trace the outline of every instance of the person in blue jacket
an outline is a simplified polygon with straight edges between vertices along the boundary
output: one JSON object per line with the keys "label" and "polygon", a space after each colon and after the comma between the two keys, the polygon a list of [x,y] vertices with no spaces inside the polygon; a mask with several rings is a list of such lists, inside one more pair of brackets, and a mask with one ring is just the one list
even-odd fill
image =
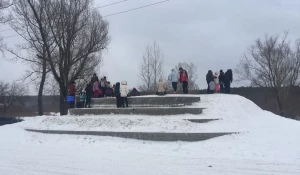
{"label": "person in blue jacket", "polygon": [[170,75],[168,76],[168,80],[172,82],[172,85],[174,93],[176,93],[177,89],[177,87],[179,76],[178,71],[177,73],[175,69],[170,70],[172,71]]}

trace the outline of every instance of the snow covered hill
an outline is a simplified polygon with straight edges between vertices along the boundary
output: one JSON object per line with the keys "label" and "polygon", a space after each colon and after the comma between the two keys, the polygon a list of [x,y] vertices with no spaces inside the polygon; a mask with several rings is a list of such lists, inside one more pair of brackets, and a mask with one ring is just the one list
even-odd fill
{"label": "snow covered hill", "polygon": [[[232,174],[243,175],[247,174],[280,175],[300,175],[300,122],[283,118],[261,109],[245,98],[235,95],[227,95],[216,94],[212,95],[201,95],[201,102],[193,106],[206,108],[202,115],[167,116],[163,117],[151,116],[119,116],[115,115],[99,116],[50,116],[29,118],[24,122],[0,127],[0,174],[10,175],[25,174],[36,174],[40,175],[49,174],[113,174],[117,175],[124,174],[168,174],[172,175],[191,174],[205,174],[209,175]],[[50,135],[28,132],[23,128],[73,130],[106,131],[122,131],[193,132],[240,132],[240,134],[230,135],[199,142],[157,142],[107,137],[56,135]],[[206,119],[216,118],[221,120],[203,124],[192,123],[182,119]]]}

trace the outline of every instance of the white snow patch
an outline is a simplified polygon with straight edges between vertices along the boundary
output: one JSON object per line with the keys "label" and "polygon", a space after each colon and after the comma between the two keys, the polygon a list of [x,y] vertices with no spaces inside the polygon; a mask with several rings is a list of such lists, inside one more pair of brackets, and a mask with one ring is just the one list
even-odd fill
{"label": "white snow patch", "polygon": [[[29,118],[24,122],[0,127],[0,174],[10,175],[27,174],[106,174],[112,175],[129,174],[168,174],[172,175],[191,174],[218,175],[222,174],[239,175],[254,175],[258,174],[267,175],[300,175],[300,122],[283,118],[261,109],[249,100],[239,96],[214,94],[215,95],[201,95],[201,102],[194,105],[208,108],[199,116],[192,115],[157,117],[143,116],[119,116],[115,115],[99,116],[85,116],[77,117],[71,116],[61,117],[57,116]],[[99,130],[114,131],[151,131],[174,132],[223,132],[227,131],[240,132],[240,134],[224,136],[200,142],[157,142],[107,137],[85,136],[51,135],[27,132],[22,129],[27,127],[39,129]],[[223,119],[205,124],[197,124],[182,120],[189,118],[220,118]]]}

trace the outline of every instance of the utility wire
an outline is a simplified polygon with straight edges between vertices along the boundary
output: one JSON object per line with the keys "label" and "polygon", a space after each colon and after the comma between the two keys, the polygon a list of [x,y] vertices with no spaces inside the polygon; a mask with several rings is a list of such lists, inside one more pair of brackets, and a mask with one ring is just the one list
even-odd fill
{"label": "utility wire", "polygon": [[110,6],[121,3],[129,0],[123,0],[121,1],[120,1],[109,4],[97,7],[95,8],[102,8]]}
{"label": "utility wire", "polygon": [[[96,8],[100,8],[98,9],[102,8],[114,5],[127,1],[129,0],[121,0],[123,1],[118,1],[110,4],[102,5],[104,6],[94,7]],[[12,30],[14,29],[10,29],[1,31],[0,32]],[[0,26],[0,27],[5,25],[7,24],[3,24],[1,25]]]}
{"label": "utility wire", "polygon": [[[129,1],[127,0],[121,0],[123,1],[118,1],[113,3],[104,5],[103,6],[95,7],[98,8],[102,8],[114,5],[124,2]],[[0,30],[0,32],[2,32],[14,30],[15,29],[7,29],[3,30]],[[4,38],[6,38],[5,36]]]}
{"label": "utility wire", "polygon": [[[129,12],[140,9],[145,8],[151,6],[152,6],[163,3],[168,1],[170,0],[163,0],[165,1],[161,1],[154,3],[143,6],[142,6],[135,8],[119,12],[103,16],[104,18],[107,17],[116,15]],[[109,6],[123,2],[127,1],[129,0],[122,0],[124,1],[119,1],[114,3],[105,5],[103,6],[98,7],[96,8],[101,8]],[[3,37],[2,39],[8,38],[18,36],[20,35],[13,35],[11,36]],[[12,30],[14,29],[8,29],[4,31]],[[2,32],[1,30],[0,32]]]}
{"label": "utility wire", "polygon": [[142,6],[135,8],[119,12],[103,16],[103,17],[107,17],[116,15],[129,12],[132,11],[144,8],[151,6],[152,6],[162,3],[169,1],[170,0],[163,0],[165,1],[161,1],[154,3],[143,6]]}
{"label": "utility wire", "polygon": [[9,38],[17,36],[20,36],[18,35],[10,35],[12,36],[7,36],[2,38],[2,39]]}
{"label": "utility wire", "polygon": [[14,29],[7,29],[3,30],[0,30],[0,32],[3,32],[12,30]]}
{"label": "utility wire", "polygon": [[12,36],[7,36],[2,38],[2,39],[9,38],[17,36],[20,36],[18,35],[10,35]]}

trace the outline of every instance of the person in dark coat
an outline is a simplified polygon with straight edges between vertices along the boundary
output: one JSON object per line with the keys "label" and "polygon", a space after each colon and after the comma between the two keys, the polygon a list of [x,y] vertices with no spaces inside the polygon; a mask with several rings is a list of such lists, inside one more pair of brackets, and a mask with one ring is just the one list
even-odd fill
{"label": "person in dark coat", "polygon": [[92,79],[91,77],[91,82],[94,83],[97,81],[99,82],[99,81],[98,77],[96,73],[94,73]]}
{"label": "person in dark coat", "polygon": [[224,84],[225,80],[225,76],[223,70],[220,70],[219,80],[220,88],[220,93],[225,93],[225,88]]}
{"label": "person in dark coat", "polygon": [[207,92],[207,94],[211,94],[210,85],[209,87],[210,82],[214,81],[214,76],[212,70],[209,70],[206,76],[206,80],[208,85]]}
{"label": "person in dark coat", "polygon": [[134,89],[130,92],[130,96],[140,96],[140,94],[137,90],[136,88],[132,88]]}
{"label": "person in dark coat", "polygon": [[69,106],[69,108],[74,108],[75,106],[75,93],[76,95],[75,81],[72,81],[69,86],[69,96],[73,96],[74,100],[72,101],[70,101]]}
{"label": "person in dark coat", "polygon": [[232,87],[230,87],[233,80],[233,76],[232,71],[231,69],[228,69],[224,75],[224,81],[225,89],[225,93],[230,94],[230,88]]}
{"label": "person in dark coat", "polygon": [[120,86],[120,82],[117,82],[115,88],[114,92],[115,91],[116,102],[117,108],[120,108],[121,106],[121,101]]}
{"label": "person in dark coat", "polygon": [[106,97],[112,97],[113,95],[113,89],[111,87],[107,87],[105,94]]}
{"label": "person in dark coat", "polygon": [[93,83],[91,82],[87,84],[85,89],[86,93],[86,99],[85,108],[88,108],[86,107],[90,108],[91,106],[91,99],[93,95]]}

